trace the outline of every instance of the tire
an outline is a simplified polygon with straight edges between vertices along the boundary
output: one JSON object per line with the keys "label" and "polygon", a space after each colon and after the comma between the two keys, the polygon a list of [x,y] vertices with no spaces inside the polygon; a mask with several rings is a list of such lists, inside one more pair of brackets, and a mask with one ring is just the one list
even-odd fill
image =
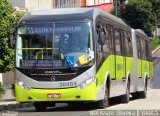
{"label": "tire", "polygon": [[43,102],[34,102],[34,106],[37,112],[38,111],[45,111],[46,110],[46,106],[47,105],[43,104]]}
{"label": "tire", "polygon": [[80,105],[84,105],[84,102],[68,102],[68,105],[73,106],[75,106],[78,105],[76,106]]}
{"label": "tire", "polygon": [[105,92],[104,99],[96,102],[96,107],[99,109],[103,109],[109,106],[109,88],[108,90],[107,85],[105,88]]}
{"label": "tire", "polygon": [[147,94],[147,80],[146,78],[145,84],[144,91],[139,92],[139,97],[142,98],[146,98]]}
{"label": "tire", "polygon": [[134,92],[136,93],[132,93],[132,98],[134,99],[138,99],[139,97],[139,92]]}
{"label": "tire", "polygon": [[130,83],[128,81],[127,86],[126,93],[123,97],[122,95],[122,103],[129,103],[130,97],[129,99],[130,95]]}

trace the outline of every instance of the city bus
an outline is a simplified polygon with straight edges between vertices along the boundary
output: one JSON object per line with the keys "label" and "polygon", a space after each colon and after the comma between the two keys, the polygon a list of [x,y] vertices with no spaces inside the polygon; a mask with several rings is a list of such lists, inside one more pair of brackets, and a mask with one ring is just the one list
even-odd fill
{"label": "city bus", "polygon": [[98,108],[104,108],[109,106],[109,99],[116,96],[121,96],[123,102],[128,104],[131,93],[134,97],[141,95],[146,98],[147,82],[152,76],[152,64],[150,58],[150,53],[149,40],[145,33],[139,30],[135,30],[130,27],[121,19],[99,9],[93,8],[65,8],[63,9],[58,9],[30,12],[25,14],[20,21],[17,27],[17,35],[15,49],[15,75],[16,79],[15,84],[15,93],[17,102],[33,102],[36,110],[39,111],[46,110],[47,107],[55,106],[55,104],[61,102],[67,103],[70,105],[92,102]]}

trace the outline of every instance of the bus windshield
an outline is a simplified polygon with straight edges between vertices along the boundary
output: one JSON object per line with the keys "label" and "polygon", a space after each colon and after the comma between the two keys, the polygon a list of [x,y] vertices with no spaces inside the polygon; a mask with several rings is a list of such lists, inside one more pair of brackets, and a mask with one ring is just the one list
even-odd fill
{"label": "bus windshield", "polygon": [[93,43],[92,36],[91,27],[91,23],[89,22],[82,22],[76,23],[74,22],[70,23],[66,22],[68,23],[48,23],[34,24],[30,24],[22,25],[18,27],[17,37],[16,48],[16,67],[21,68],[44,68],[65,67],[76,67],[86,65],[88,65],[92,63],[94,59]]}

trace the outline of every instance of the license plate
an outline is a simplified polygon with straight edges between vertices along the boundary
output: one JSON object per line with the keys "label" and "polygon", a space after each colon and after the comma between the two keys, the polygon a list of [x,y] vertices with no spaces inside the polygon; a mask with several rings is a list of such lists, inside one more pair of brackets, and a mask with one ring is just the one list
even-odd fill
{"label": "license plate", "polygon": [[61,98],[61,94],[59,93],[54,93],[46,95],[49,97],[47,98]]}

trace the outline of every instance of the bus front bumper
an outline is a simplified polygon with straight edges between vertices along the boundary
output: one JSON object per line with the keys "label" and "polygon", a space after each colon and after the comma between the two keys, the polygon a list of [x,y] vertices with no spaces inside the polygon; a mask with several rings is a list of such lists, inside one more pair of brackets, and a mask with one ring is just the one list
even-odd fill
{"label": "bus front bumper", "polygon": [[25,90],[16,84],[15,85],[16,101],[19,102],[26,102],[43,101],[55,101],[59,102],[75,101],[95,101],[96,99],[96,84],[94,81],[93,83],[86,87],[81,90],[77,88],[73,88],[59,89],[34,89],[32,88],[28,90]]}

